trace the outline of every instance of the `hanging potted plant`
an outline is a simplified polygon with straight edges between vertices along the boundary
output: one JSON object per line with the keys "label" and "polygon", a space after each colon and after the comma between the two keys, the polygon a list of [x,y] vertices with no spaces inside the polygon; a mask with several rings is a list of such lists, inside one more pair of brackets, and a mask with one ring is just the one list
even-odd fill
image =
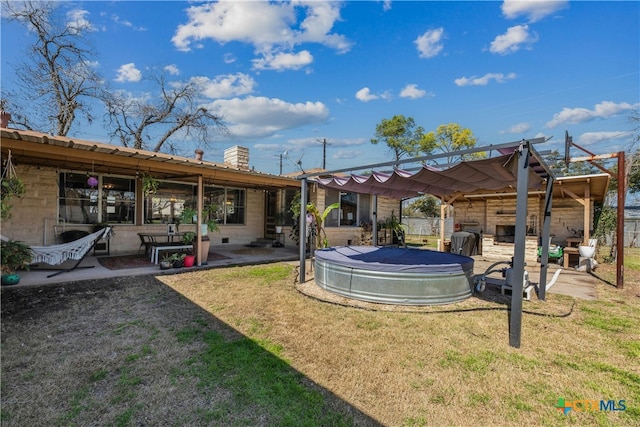
{"label": "hanging potted plant", "polygon": [[142,187],[144,196],[148,196],[156,193],[159,186],[159,181],[150,175],[146,173],[142,175]]}
{"label": "hanging potted plant", "polygon": [[1,214],[0,218],[3,220],[10,218],[11,214],[10,213],[12,206],[9,202],[13,197],[21,197],[26,191],[24,183],[16,174],[14,166],[12,162],[11,150],[9,150],[7,159],[2,173],[0,189],[1,193],[0,198]]}
{"label": "hanging potted plant", "polygon": [[21,197],[26,191],[23,181],[17,176],[5,178],[1,179],[1,219],[5,220],[11,217],[10,211],[13,206],[8,202],[14,197]]}
{"label": "hanging potted plant", "polygon": [[20,269],[24,269],[28,270],[33,257],[32,251],[29,246],[22,242],[11,240],[1,242],[0,249],[2,277],[1,276],[2,285],[10,285],[19,283],[20,276],[14,272]]}

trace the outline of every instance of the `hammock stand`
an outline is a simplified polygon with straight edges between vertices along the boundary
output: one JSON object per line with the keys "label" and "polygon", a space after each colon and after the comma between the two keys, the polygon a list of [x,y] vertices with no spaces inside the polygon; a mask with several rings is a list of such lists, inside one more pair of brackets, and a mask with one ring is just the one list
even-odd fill
{"label": "hammock stand", "polygon": [[71,242],[56,245],[46,246],[31,246],[33,257],[32,262],[37,263],[41,262],[53,265],[58,265],[68,260],[72,259],[77,261],[72,267],[64,269],[49,269],[57,272],[47,276],[48,278],[80,268],[92,268],[95,266],[79,266],[85,257],[101,238],[110,239],[112,232],[112,227],[105,227],[105,228]]}

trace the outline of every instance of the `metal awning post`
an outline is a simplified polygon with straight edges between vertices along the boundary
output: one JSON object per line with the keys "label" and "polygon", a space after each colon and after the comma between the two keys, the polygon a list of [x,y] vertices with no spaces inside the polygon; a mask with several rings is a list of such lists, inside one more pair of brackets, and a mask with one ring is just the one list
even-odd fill
{"label": "metal awning post", "polygon": [[540,300],[546,300],[546,289],[548,265],[549,245],[552,206],[554,178],[550,176],[547,178],[543,221],[541,240],[540,244],[541,246],[540,268],[539,289],[538,296]]}
{"label": "metal awning post", "polygon": [[299,270],[300,272],[300,283],[304,283],[306,280],[306,247],[307,225],[306,220],[307,208],[308,185],[307,178],[302,178],[301,183],[300,217],[299,220],[299,245],[300,253],[299,251],[300,266]]}
{"label": "metal awning post", "polygon": [[373,200],[373,214],[372,235],[372,246],[378,246],[378,242],[377,217],[377,195],[375,194],[372,196]]}
{"label": "metal awning post", "polygon": [[512,269],[513,276],[511,306],[510,311],[509,342],[512,347],[519,348],[521,341],[522,317],[523,289],[523,283],[525,267],[525,262],[526,238],[528,194],[529,162],[530,153],[528,143],[523,143],[518,152],[518,160],[516,210],[515,238],[513,264]]}

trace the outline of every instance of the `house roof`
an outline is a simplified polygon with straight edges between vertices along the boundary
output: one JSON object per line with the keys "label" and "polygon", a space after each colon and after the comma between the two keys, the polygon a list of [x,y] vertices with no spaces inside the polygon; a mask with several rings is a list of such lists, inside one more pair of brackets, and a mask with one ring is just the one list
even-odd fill
{"label": "house roof", "polygon": [[300,182],[292,178],[237,168],[225,163],[216,163],[179,156],[59,136],[54,136],[32,131],[3,128],[0,130],[1,140],[1,147],[3,158],[10,149],[13,161],[18,164],[52,167],[71,170],[90,170],[100,173],[131,175],[138,173],[149,173],[159,179],[173,179],[186,182],[196,182],[198,176],[202,176],[205,183],[221,185],[261,188],[276,188],[299,187]]}

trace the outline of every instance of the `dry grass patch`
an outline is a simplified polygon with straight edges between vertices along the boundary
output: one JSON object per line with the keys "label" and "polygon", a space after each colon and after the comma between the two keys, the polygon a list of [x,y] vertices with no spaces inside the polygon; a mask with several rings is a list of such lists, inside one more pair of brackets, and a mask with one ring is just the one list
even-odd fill
{"label": "dry grass patch", "polygon": [[[597,301],[584,301],[549,293],[547,302],[524,302],[522,349],[508,347],[508,299],[489,291],[458,304],[410,309],[329,298],[309,283],[296,287],[294,265],[284,263],[247,267],[225,268],[152,278],[129,278],[40,289],[2,291],[2,424],[7,426],[38,425],[372,425],[407,426],[430,425],[638,425],[640,421],[640,297],[640,281],[627,282],[625,291],[599,284]],[[627,411],[563,414],[554,407],[559,399],[626,400]]]}

